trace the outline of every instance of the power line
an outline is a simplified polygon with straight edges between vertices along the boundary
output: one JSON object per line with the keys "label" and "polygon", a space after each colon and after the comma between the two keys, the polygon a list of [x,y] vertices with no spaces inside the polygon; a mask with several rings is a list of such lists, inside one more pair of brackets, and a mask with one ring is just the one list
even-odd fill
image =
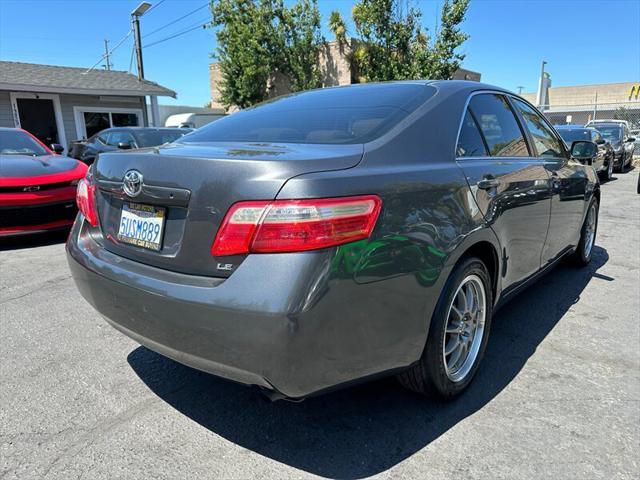
{"label": "power line", "polygon": [[128,71],[128,73],[131,73],[132,69],[133,62],[135,50],[135,44],[132,48],[131,53],[129,66]]}
{"label": "power line", "polygon": [[149,9],[146,13],[147,15],[151,12],[156,8],[162,4],[162,3],[167,0],[160,0],[159,2],[155,4],[150,8]]}
{"label": "power line", "polygon": [[131,35],[132,31],[133,30],[129,30],[125,36],[109,51],[102,55],[98,61],[91,67],[84,72],[83,74],[89,73],[91,71],[104,59],[109,55],[113,54],[114,51],[122,45],[127,38]]}
{"label": "power line", "polygon": [[145,48],[147,48],[164,42],[183,35],[190,32],[203,27],[210,23],[210,21],[208,21],[201,24],[183,31],[177,33],[152,43],[145,45]]}
{"label": "power line", "polygon": [[193,14],[209,6],[208,2],[203,5],[188,13],[162,26],[158,28],[143,36],[143,38],[145,38],[172,25]]}

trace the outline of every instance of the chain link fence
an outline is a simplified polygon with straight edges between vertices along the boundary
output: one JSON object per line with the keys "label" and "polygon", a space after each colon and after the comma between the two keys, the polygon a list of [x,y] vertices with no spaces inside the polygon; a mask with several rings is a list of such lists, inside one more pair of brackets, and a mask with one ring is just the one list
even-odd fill
{"label": "chain link fence", "polygon": [[553,125],[563,125],[568,124],[583,125],[593,120],[609,120],[611,119],[627,121],[631,136],[635,138],[634,158],[636,162],[640,162],[640,101],[633,102],[572,105],[554,105],[541,108],[544,114]]}
{"label": "chain link fence", "polygon": [[578,125],[583,125],[592,120],[601,120],[610,119],[623,120],[627,121],[630,130],[640,130],[640,101],[633,101],[635,102],[591,104],[571,105],[557,105],[545,106],[540,108],[553,125],[573,124]]}

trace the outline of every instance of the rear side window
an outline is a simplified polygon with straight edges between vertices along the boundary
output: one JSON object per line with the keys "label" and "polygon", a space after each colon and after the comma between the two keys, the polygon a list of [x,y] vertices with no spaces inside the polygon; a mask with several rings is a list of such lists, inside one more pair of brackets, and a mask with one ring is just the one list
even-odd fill
{"label": "rear side window", "polygon": [[134,139],[130,133],[118,131],[115,131],[110,133],[107,144],[111,146],[118,146],[119,143],[128,143],[133,146],[135,143]]}
{"label": "rear side window", "polygon": [[315,90],[276,99],[233,114],[202,127],[180,141],[185,143],[198,142],[253,142],[331,144],[350,144],[365,143],[382,136],[435,94],[435,88],[424,84],[389,84],[385,85],[369,85]]}
{"label": "rear side window", "polygon": [[488,154],[483,140],[477,125],[468,108],[463,120],[456,150],[456,157],[470,157],[487,156]]}
{"label": "rear side window", "polygon": [[564,150],[560,142],[556,137],[551,129],[542,117],[535,110],[525,103],[517,99],[514,99],[515,106],[520,112],[524,120],[526,127],[531,134],[538,156],[543,157],[565,157]]}
{"label": "rear side window", "polygon": [[472,97],[469,104],[469,109],[477,121],[484,137],[491,156],[504,157],[518,157],[529,156],[526,142],[512,110],[504,96],[495,94],[480,94]]}

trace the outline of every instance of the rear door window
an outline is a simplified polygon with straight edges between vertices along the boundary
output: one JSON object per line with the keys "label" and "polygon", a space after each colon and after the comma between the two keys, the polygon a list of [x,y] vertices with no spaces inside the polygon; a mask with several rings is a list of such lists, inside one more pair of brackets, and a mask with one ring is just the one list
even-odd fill
{"label": "rear door window", "polygon": [[477,124],[470,111],[467,108],[461,127],[456,150],[456,157],[470,157],[487,156],[488,154],[485,144]]}
{"label": "rear door window", "polygon": [[522,116],[524,122],[532,137],[535,148],[539,157],[565,157],[565,151],[560,141],[553,132],[551,128],[542,117],[535,110],[525,103],[519,100],[514,98],[514,104]]}
{"label": "rear door window", "polygon": [[525,157],[529,155],[526,141],[514,114],[507,100],[503,95],[486,93],[473,96],[469,103],[469,108],[478,123],[487,145],[490,156],[501,157]]}

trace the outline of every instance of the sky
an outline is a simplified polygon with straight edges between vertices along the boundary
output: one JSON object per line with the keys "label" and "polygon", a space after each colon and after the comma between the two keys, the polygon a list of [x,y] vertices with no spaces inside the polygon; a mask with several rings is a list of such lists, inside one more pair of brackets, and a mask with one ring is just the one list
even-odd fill
{"label": "sky", "polygon": [[[464,67],[481,73],[483,82],[500,86],[517,92],[521,86],[523,92],[535,91],[542,59],[546,60],[553,86],[640,81],[640,0],[472,0],[462,29],[471,36],[459,50],[465,54]],[[84,67],[105,64],[99,61],[104,52],[103,40],[108,39],[113,49],[130,29],[130,14],[141,0],[0,0],[0,60]],[[211,18],[207,0],[148,0],[156,5],[141,18],[141,24],[145,77],[178,92],[178,99],[160,98],[160,104],[202,106],[210,100],[208,69],[216,44],[214,30],[197,27]],[[349,16],[355,0],[318,0],[323,22],[323,34],[331,40],[327,25],[330,12],[338,9],[348,23],[348,33],[355,33]],[[431,33],[435,29],[442,0],[403,0],[423,11],[423,26]],[[133,42],[130,35],[112,54],[113,69],[129,71]]]}

